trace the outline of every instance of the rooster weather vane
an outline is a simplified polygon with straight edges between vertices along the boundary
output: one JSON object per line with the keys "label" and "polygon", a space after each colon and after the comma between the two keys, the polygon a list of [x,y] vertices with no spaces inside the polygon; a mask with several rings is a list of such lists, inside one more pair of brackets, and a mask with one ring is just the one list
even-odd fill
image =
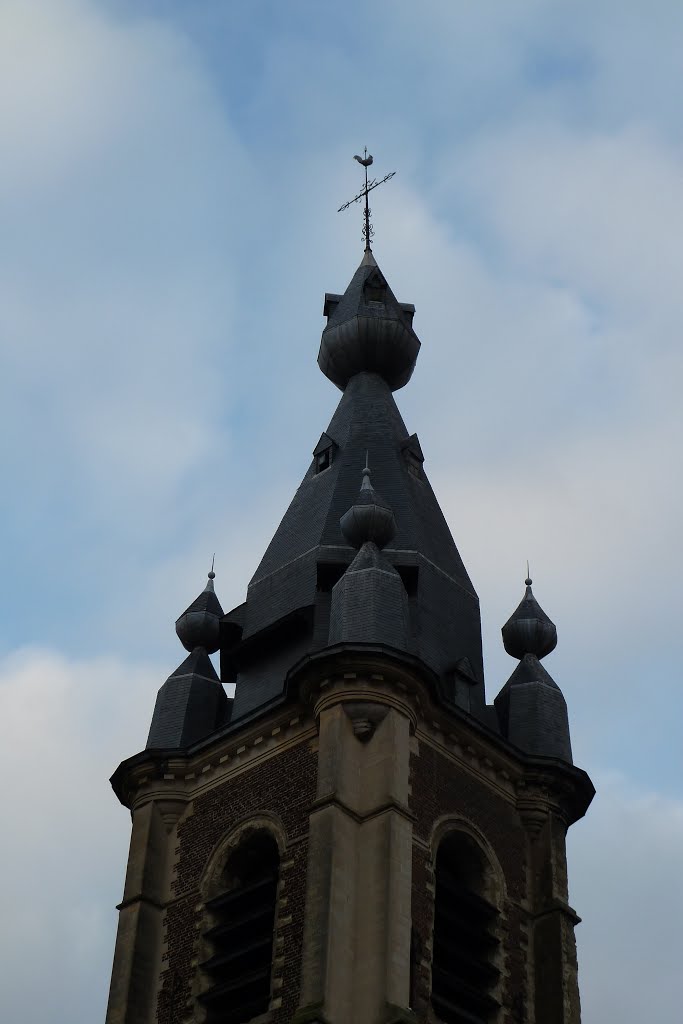
{"label": "rooster weather vane", "polygon": [[373,156],[368,154],[367,147],[364,147],[364,156],[354,155],[354,159],[365,169],[365,184],[359,193],[351,200],[342,205],[337,212],[341,212],[347,209],[355,203],[364,199],[364,223],[362,233],[366,251],[371,250],[371,240],[374,235],[374,230],[370,221],[371,210],[368,201],[369,192],[392,178],[396,172],[390,172],[380,180],[374,179],[368,180],[368,167],[373,164]]}

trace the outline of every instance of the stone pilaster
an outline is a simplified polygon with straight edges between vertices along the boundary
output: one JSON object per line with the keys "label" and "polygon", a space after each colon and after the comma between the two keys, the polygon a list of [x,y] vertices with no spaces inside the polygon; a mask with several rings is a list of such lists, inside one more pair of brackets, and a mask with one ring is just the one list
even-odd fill
{"label": "stone pilaster", "polygon": [[408,1015],[410,963],[412,819],[408,810],[409,738],[414,719],[407,701],[393,693],[382,677],[350,673],[321,687],[315,703],[319,727],[318,799],[310,818],[309,852],[300,1019],[327,1021],[331,1024],[376,1024]]}
{"label": "stone pilaster", "polygon": [[132,810],[132,832],[123,900],[119,906],[119,917],[106,1024],[152,1024],[155,1016],[163,937],[163,913],[168,894],[170,847],[169,836],[184,806],[184,800],[150,799]]}
{"label": "stone pilaster", "polygon": [[531,929],[531,968],[534,996],[534,1020],[539,1024],[580,1024],[580,1005],[578,983],[578,970],[574,927],[581,921],[568,902],[566,851],[566,833],[570,820],[562,799],[562,793],[548,780],[544,783],[537,779],[522,788],[518,806],[529,837]]}

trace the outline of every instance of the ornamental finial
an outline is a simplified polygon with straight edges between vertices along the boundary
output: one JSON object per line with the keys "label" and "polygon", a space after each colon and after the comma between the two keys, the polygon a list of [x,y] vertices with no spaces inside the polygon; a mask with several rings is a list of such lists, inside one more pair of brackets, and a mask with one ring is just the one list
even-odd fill
{"label": "ornamental finial", "polygon": [[373,164],[373,156],[368,154],[367,147],[364,147],[364,156],[354,155],[354,159],[364,168],[365,180],[364,186],[354,198],[341,206],[337,212],[342,212],[355,203],[364,199],[364,222],[362,234],[366,252],[371,251],[371,242],[374,232],[370,219],[371,210],[368,201],[369,192],[392,178],[396,172],[390,172],[380,180],[374,179],[368,179],[368,167]]}

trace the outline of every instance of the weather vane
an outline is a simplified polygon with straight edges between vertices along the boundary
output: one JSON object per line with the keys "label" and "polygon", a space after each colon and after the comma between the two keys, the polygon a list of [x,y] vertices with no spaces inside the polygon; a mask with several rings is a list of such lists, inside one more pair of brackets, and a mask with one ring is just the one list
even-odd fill
{"label": "weather vane", "polygon": [[371,240],[375,232],[370,221],[371,210],[368,201],[369,192],[392,178],[396,172],[390,172],[380,180],[374,179],[368,180],[368,167],[373,164],[373,156],[368,154],[367,147],[364,147],[364,156],[354,155],[354,159],[365,169],[365,183],[363,189],[351,200],[341,206],[337,212],[342,212],[355,203],[364,199],[364,222],[362,234],[366,251],[371,249]]}

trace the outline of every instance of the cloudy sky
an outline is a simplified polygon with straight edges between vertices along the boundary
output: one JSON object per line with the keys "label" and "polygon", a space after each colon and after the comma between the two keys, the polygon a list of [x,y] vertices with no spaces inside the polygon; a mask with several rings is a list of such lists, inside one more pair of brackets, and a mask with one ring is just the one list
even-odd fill
{"label": "cloudy sky", "polygon": [[599,791],[588,816],[569,834],[570,899],[584,920],[577,930],[584,1024],[679,1022],[683,851],[681,544],[683,148],[683,6],[674,0],[346,0],[345,4],[300,0],[0,0],[0,370],[3,484],[0,691],[5,789],[0,1016],[32,1024],[103,1021],[130,825],[106,781],[120,760],[143,747],[157,689],[183,657],[172,623],[201,587],[215,550],[218,593],[225,608],[237,604],[339,398],[316,368],[323,292],[343,290],[362,256],[359,211],[335,212],[361,181],[352,154],[369,145],[378,175],[396,169],[396,178],[374,196],[375,253],[399,300],[414,302],[422,350],[413,382],[397,396],[409,429],[419,432],[427,469],[481,600],[489,700],[513,671],[498,631],[521,597],[527,557],[541,604],[558,624],[559,647],[545,664],[568,698],[576,762],[589,771]]}

